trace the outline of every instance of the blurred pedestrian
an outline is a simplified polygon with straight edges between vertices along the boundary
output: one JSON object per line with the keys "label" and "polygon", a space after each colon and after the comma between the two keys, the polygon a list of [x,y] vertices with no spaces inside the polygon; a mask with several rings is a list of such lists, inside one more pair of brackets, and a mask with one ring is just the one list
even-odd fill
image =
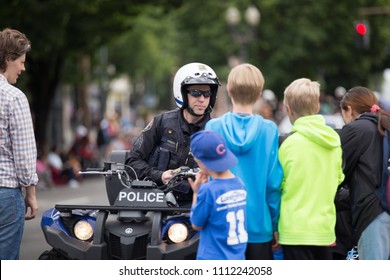
{"label": "blurred pedestrian", "polygon": [[[237,164],[237,158],[226,147],[225,141],[219,133],[203,130],[194,134],[191,138],[191,150],[200,168],[195,181],[189,179],[193,192],[193,199],[191,213],[191,221],[193,229],[201,231],[199,247],[197,253],[197,259],[210,260],[244,260],[246,247],[248,239],[248,235],[246,231],[246,201],[247,193],[243,182],[232,173],[229,169]],[[208,175],[213,179],[208,182]]]}
{"label": "blurred pedestrian", "polygon": [[344,171],[345,175],[345,179],[342,185],[348,185],[350,191],[352,207],[352,221],[355,232],[355,239],[357,243],[359,259],[366,260],[390,260],[390,206],[383,193],[380,193],[381,187],[383,155],[383,150],[384,130],[390,130],[390,113],[380,108],[378,104],[378,100],[374,93],[368,88],[358,86],[354,87],[347,91],[340,103],[341,111],[345,124],[340,133],[345,163]]}
{"label": "blurred pedestrian", "polygon": [[[68,156],[64,156],[59,146],[54,145],[51,149],[48,154],[47,159],[48,166],[51,172],[52,181],[56,185],[67,185],[72,188],[78,188],[79,184],[78,180],[80,179],[78,172],[81,171],[80,165],[77,159],[70,154]],[[72,163],[72,159],[76,159],[76,166]]]}
{"label": "blurred pedestrian", "polygon": [[96,144],[91,139],[88,129],[82,125],[78,125],[76,129],[76,135],[73,143],[70,149],[69,149],[67,157],[76,157],[80,165],[82,170],[87,170],[85,169],[90,168],[99,167],[99,151]]}
{"label": "blurred pedestrian", "polygon": [[50,168],[48,164],[47,156],[43,153],[37,156],[36,167],[38,178],[39,180],[37,186],[36,184],[36,189],[40,189],[42,190],[51,188],[53,185],[52,176]]}
{"label": "blurred pedestrian", "polygon": [[290,121],[293,125],[292,132],[281,144],[279,150],[279,158],[284,170],[284,178],[281,187],[282,193],[279,224],[279,242],[283,248],[284,260],[332,260],[331,246],[335,245],[336,238],[335,234],[336,214],[336,209],[334,201],[338,187],[344,178],[342,167],[342,154],[340,138],[337,132],[326,124],[323,116],[318,114],[320,107],[320,83],[304,78],[293,81],[284,91],[284,101]]}
{"label": "blurred pedestrian", "polygon": [[276,124],[272,121],[265,119],[261,116],[254,113],[254,105],[262,93],[264,81],[261,71],[252,64],[241,64],[232,69],[229,74],[227,84],[228,94],[232,102],[232,112],[226,113],[220,117],[209,121],[204,129],[215,131],[222,135],[226,141],[226,147],[233,152],[238,159],[238,164],[231,168],[232,172],[243,181],[248,193],[247,204],[248,242],[246,252],[246,259],[274,259],[273,250],[279,249],[277,232],[281,197],[280,186],[283,176],[283,171],[278,158],[278,132]]}
{"label": "blurred pedestrian", "polygon": [[24,227],[24,220],[34,219],[38,210],[38,205],[36,197],[36,187],[38,180],[36,169],[37,152],[31,113],[28,101],[24,93],[13,85],[25,69],[26,54],[31,48],[31,43],[23,33],[13,29],[6,28],[0,32],[0,109],[1,113],[0,124],[1,128],[0,149],[0,259],[19,259],[19,253]]}

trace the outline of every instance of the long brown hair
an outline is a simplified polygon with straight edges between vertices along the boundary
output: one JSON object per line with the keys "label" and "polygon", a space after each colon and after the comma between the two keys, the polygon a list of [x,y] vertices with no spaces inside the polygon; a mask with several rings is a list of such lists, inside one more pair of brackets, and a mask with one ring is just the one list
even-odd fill
{"label": "long brown hair", "polygon": [[352,110],[359,114],[368,113],[376,113],[378,117],[378,130],[381,135],[384,136],[384,129],[390,130],[390,113],[384,110],[378,106],[379,101],[374,93],[369,89],[365,87],[360,86],[356,86],[347,91],[340,103],[340,109],[347,110],[349,105],[352,109]]}

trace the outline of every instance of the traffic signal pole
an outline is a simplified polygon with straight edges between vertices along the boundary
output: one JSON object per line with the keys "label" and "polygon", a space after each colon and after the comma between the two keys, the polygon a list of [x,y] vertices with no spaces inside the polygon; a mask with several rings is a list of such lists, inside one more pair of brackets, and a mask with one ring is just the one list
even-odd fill
{"label": "traffic signal pole", "polygon": [[363,16],[374,15],[390,14],[390,7],[361,7],[363,8],[359,8],[359,14]]}
{"label": "traffic signal pole", "polygon": [[[357,48],[361,49],[366,50],[370,48],[370,26],[368,20],[364,19],[357,21],[354,22],[355,28],[355,32],[356,44]],[[359,8],[358,12],[361,17],[364,18],[367,16],[381,15],[386,14],[390,14],[390,7],[361,7],[363,8]]]}

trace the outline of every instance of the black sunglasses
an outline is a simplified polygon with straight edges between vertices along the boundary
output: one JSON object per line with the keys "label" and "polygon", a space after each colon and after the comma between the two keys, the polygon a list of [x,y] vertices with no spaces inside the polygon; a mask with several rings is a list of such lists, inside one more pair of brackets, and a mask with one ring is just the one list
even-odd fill
{"label": "black sunglasses", "polygon": [[210,97],[212,94],[213,93],[209,90],[201,91],[203,90],[194,89],[193,90],[189,90],[187,91],[191,96],[196,97],[200,97],[202,95],[206,98]]}

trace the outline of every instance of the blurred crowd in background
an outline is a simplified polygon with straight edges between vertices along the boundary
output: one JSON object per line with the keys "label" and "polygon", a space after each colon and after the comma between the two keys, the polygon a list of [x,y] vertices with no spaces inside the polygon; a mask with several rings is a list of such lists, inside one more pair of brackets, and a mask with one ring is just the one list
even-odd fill
{"label": "blurred crowd in background", "polygon": [[[130,150],[136,137],[140,134],[142,130],[157,112],[149,111],[151,112],[139,114],[133,113],[122,117],[120,112],[112,112],[95,123],[97,124],[90,129],[80,124],[75,127],[72,142],[68,148],[64,145],[52,145],[48,151],[38,151],[37,170],[40,180],[38,185],[38,189],[47,189],[58,186],[65,187],[78,188],[80,181],[85,178],[79,174],[79,171],[84,171],[88,168],[102,167],[105,160],[107,160],[112,150]],[[261,97],[255,105],[254,112],[262,116],[275,122],[278,126],[280,135],[290,132],[292,125],[289,120],[282,100],[278,100],[273,91],[265,89]],[[327,124],[335,129],[341,129],[344,124],[339,107],[339,103],[346,90],[342,88],[335,91],[333,95],[323,93],[321,97],[321,105],[320,112],[325,118]],[[219,90],[217,102],[213,112],[213,117],[217,117],[229,110],[231,105],[228,101],[223,88]],[[383,100],[380,93],[376,93],[379,99],[383,108],[389,111],[390,107],[387,101]]]}
{"label": "blurred crowd in background", "polygon": [[40,179],[38,186],[39,189],[46,189],[55,186],[66,186],[74,188],[78,187],[80,182],[83,178],[78,171],[84,171],[88,168],[95,168],[103,166],[103,162],[108,158],[109,153],[113,150],[130,150],[134,136],[141,131],[135,127],[130,128],[127,120],[121,120],[117,115],[104,118],[93,128],[89,130],[84,125],[78,125],[74,134],[74,139],[69,149],[67,149],[62,145],[53,145],[49,151],[38,151],[37,166],[37,172]]}

